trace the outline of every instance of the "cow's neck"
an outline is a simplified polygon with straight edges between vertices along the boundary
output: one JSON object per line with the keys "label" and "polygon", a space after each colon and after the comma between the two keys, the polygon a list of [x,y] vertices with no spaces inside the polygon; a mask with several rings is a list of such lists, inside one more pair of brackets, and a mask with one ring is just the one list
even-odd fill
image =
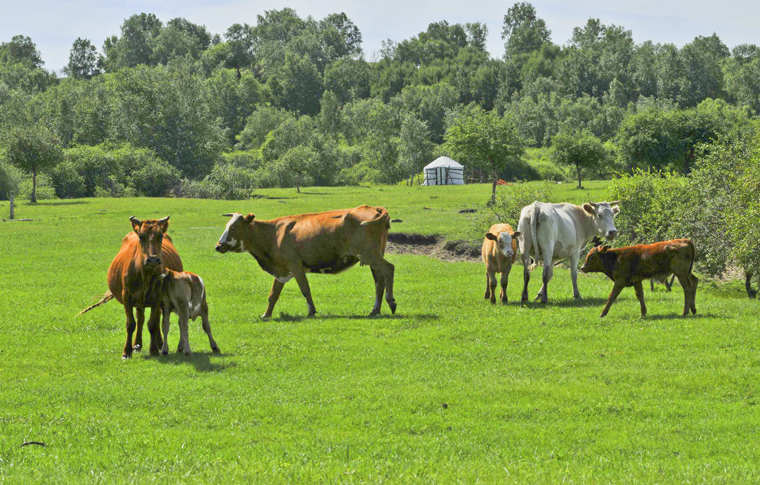
{"label": "cow's neck", "polygon": [[597,231],[593,221],[593,216],[589,214],[582,207],[575,205],[574,207],[576,211],[579,215],[579,220],[582,221],[584,231],[583,242],[581,248],[586,246],[591,239],[596,235],[597,235]]}
{"label": "cow's neck", "polygon": [[247,234],[243,241],[244,249],[248,251],[257,261],[262,268],[270,274],[274,274],[275,270],[274,254],[272,254],[272,250],[275,246],[276,234],[276,226],[268,221],[254,221],[248,227]]}

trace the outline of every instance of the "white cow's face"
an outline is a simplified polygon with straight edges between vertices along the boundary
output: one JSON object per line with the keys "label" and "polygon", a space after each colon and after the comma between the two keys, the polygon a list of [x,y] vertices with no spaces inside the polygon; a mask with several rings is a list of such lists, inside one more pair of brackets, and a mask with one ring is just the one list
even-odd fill
{"label": "white cow's face", "polygon": [[609,203],[608,202],[592,203],[583,204],[583,208],[588,214],[592,216],[593,223],[597,233],[602,236],[612,240],[619,234],[614,224],[614,217],[616,217],[620,210],[617,201]]}
{"label": "white cow's face", "polygon": [[244,217],[241,213],[225,214],[225,216],[232,216],[225,229],[216,246],[215,250],[223,254],[229,251],[236,252],[244,252],[244,246],[243,241],[246,235],[248,225],[252,222],[255,216],[251,213]]}

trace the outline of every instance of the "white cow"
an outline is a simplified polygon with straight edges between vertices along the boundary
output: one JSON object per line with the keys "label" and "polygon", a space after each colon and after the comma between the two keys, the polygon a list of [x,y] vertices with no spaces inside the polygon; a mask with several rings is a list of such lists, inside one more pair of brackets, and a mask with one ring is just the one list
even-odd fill
{"label": "white cow", "polygon": [[[553,275],[553,262],[570,259],[574,298],[581,299],[577,284],[578,262],[581,249],[597,234],[612,240],[618,234],[613,219],[619,212],[618,201],[594,203],[586,203],[581,206],[567,203],[550,204],[537,201],[522,209],[518,226],[519,240],[524,267],[524,286],[522,294],[522,302],[528,301],[528,285],[530,273],[541,260],[544,264],[543,275],[543,285],[535,298],[547,303],[547,286]],[[530,266],[531,249],[534,256],[535,263]]]}

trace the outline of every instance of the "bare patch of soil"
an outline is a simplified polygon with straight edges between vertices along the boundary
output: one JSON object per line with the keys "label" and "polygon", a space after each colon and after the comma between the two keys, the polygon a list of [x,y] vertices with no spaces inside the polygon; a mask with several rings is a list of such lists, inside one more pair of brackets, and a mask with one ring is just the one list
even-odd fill
{"label": "bare patch of soil", "polygon": [[474,262],[481,262],[480,248],[476,247],[471,243],[466,241],[445,241],[441,236],[435,235],[427,235],[415,233],[404,233],[394,232],[388,234],[388,243],[386,248],[389,253],[402,254],[412,254],[433,257],[442,261],[451,262],[459,262],[463,261]]}

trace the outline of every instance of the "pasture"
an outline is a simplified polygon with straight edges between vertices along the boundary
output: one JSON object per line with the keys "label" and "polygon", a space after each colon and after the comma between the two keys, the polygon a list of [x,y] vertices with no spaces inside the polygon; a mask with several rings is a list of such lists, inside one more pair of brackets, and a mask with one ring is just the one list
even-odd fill
{"label": "pasture", "polygon": [[[225,211],[254,212],[259,219],[367,204],[385,206],[396,220],[390,231],[438,233],[452,239],[464,238],[471,225],[459,209],[488,200],[491,185],[461,187],[306,188],[299,196],[292,190],[265,190],[256,194],[281,198],[228,201],[141,198],[61,200],[19,204],[17,215],[33,222],[0,222],[0,482],[80,483],[379,482],[547,483],[760,482],[760,378],[758,302],[746,298],[739,285],[701,281],[697,296],[697,316],[682,318],[683,293],[677,282],[670,293],[644,285],[649,315],[642,319],[633,289],[625,289],[605,319],[598,317],[613,284],[601,275],[578,275],[582,301],[573,301],[569,271],[558,267],[549,288],[549,303],[520,305],[522,266],[513,267],[506,306],[484,302],[485,277],[482,263],[446,263],[423,256],[391,254],[386,258],[396,266],[396,316],[384,304],[381,317],[367,318],[375,295],[370,269],[358,266],[337,276],[308,275],[318,315],[307,320],[305,302],[294,281],[286,285],[271,320],[261,321],[271,280],[248,254],[216,254],[213,248],[226,223]],[[201,275],[206,282],[212,330],[222,353],[212,355],[199,321],[189,323],[193,357],[175,354],[179,332],[173,316],[168,357],[150,357],[146,351],[123,362],[124,310],[115,300],[76,319],[74,315],[106,291],[105,273],[130,225],[127,217],[171,217],[170,233],[187,269]],[[588,193],[559,185],[553,200],[587,201]],[[602,199],[605,183],[587,182],[592,198]],[[541,286],[536,272],[530,286],[531,299]],[[26,441],[44,442],[46,446],[19,446]]]}

